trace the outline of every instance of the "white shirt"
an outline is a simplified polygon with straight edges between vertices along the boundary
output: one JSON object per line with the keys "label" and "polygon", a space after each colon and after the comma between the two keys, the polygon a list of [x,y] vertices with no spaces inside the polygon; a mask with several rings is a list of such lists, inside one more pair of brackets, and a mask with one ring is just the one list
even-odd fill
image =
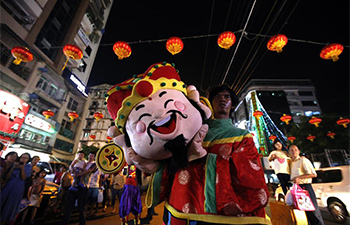
{"label": "white shirt", "polygon": [[272,155],[276,155],[277,158],[274,159],[273,162],[275,174],[281,173],[282,174],[290,174],[289,170],[288,159],[291,159],[282,151],[275,150],[271,152],[268,158],[270,161],[270,157],[271,159]]}
{"label": "white shirt", "polygon": [[[310,174],[317,174],[310,160],[305,157],[302,157],[298,156],[291,164],[291,179],[292,179],[301,175]],[[305,179],[299,179],[299,183],[302,184],[311,184],[312,182],[312,178],[307,178]]]}
{"label": "white shirt", "polygon": [[[88,188],[99,188],[100,173],[100,170],[97,169],[94,173],[92,173],[89,179],[88,186],[87,184]],[[96,162],[94,161],[92,162],[88,162],[87,165],[87,169],[88,169]]]}

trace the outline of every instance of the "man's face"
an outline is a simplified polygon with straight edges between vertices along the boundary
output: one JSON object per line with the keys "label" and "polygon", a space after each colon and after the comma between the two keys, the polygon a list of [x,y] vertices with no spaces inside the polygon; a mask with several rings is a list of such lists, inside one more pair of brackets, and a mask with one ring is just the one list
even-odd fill
{"label": "man's face", "polygon": [[293,145],[289,148],[289,153],[293,159],[294,158],[295,158],[299,156],[300,152],[299,148],[297,146]]}
{"label": "man's face", "polygon": [[91,153],[88,155],[89,161],[94,161],[95,159],[95,154]]}
{"label": "man's face", "polygon": [[228,91],[224,90],[215,95],[212,101],[212,105],[214,113],[214,117],[218,119],[224,119],[229,118],[230,114],[230,110],[232,109],[232,104],[230,94]]}
{"label": "man's face", "polygon": [[193,106],[182,92],[170,89],[162,89],[152,95],[152,96],[136,105],[132,110],[126,122],[126,130],[129,136],[131,144],[135,152],[145,158],[149,158],[158,160],[168,158],[172,155],[169,151],[164,149],[164,144],[181,134],[183,134],[188,143],[199,129],[202,124],[201,116],[198,110]]}
{"label": "man's face", "polygon": [[78,155],[78,159],[82,160],[84,157],[85,156],[84,153],[79,153]]}

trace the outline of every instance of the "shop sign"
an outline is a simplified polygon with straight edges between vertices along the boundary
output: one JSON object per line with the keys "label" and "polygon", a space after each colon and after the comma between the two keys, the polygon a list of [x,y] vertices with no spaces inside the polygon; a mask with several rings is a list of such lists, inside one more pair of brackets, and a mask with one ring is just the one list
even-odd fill
{"label": "shop sign", "polygon": [[44,131],[50,133],[54,133],[55,131],[52,125],[46,121],[32,114],[28,114],[25,119],[24,123],[33,127]]}
{"label": "shop sign", "polygon": [[18,136],[18,134],[26,116],[30,107],[29,104],[14,95],[0,89],[0,138],[4,140],[10,141],[14,141]]}

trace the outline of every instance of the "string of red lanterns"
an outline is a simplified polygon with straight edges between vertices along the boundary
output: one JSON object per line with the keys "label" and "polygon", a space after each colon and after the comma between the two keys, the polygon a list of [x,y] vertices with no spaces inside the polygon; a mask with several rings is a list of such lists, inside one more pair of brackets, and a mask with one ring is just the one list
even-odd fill
{"label": "string of red lanterns", "polygon": [[74,110],[73,112],[69,112],[68,115],[68,116],[70,119],[70,121],[74,121],[73,120],[78,118],[79,116]]}
{"label": "string of red lanterns", "polygon": [[172,37],[168,39],[166,43],[166,49],[173,55],[180,53],[183,49],[184,45],[182,40],[180,38],[176,37]]}
{"label": "string of red lanterns", "polygon": [[121,60],[130,56],[132,52],[130,45],[126,42],[122,41],[117,41],[113,46],[113,50],[116,55],[117,55],[119,60]]}
{"label": "string of red lanterns", "polygon": [[48,119],[54,116],[55,115],[54,112],[49,109],[44,111],[43,110],[42,115],[46,116],[45,117],[45,119]]}
{"label": "string of red lanterns", "polygon": [[222,33],[221,33],[218,38],[217,41],[217,45],[218,43],[219,47],[223,48],[227,50],[235,43],[236,39],[236,37],[234,33],[230,31],[226,31]]}
{"label": "string of red lanterns", "polygon": [[77,46],[73,44],[68,44],[64,46],[63,51],[64,55],[66,56],[66,60],[64,65],[62,69],[62,71],[64,70],[67,65],[68,61],[70,58],[74,60],[78,60],[82,58],[83,57],[83,53],[81,49]]}
{"label": "string of red lanterns", "polygon": [[25,62],[29,62],[33,60],[33,55],[29,50],[28,48],[19,46],[17,47],[13,47],[11,51],[12,56],[16,59],[12,62],[16,65],[19,65],[22,61]]}
{"label": "string of red lanterns", "polygon": [[287,44],[288,40],[288,39],[285,35],[281,34],[279,34],[270,38],[267,44],[267,46],[268,50],[272,51],[276,51],[278,53],[282,52],[283,47]]}

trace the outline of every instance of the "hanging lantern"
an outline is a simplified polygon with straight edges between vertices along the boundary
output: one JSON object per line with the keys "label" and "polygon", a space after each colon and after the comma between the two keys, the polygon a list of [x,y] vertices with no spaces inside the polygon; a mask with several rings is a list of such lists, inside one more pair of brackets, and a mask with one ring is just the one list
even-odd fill
{"label": "hanging lantern", "polygon": [[223,48],[227,50],[235,43],[236,39],[236,37],[234,33],[230,31],[227,31],[220,34],[217,40],[217,44],[222,48]]}
{"label": "hanging lantern", "polygon": [[334,139],[334,137],[336,134],[336,133],[329,131],[328,130],[327,136],[331,138],[332,139]]}
{"label": "hanging lantern", "polygon": [[287,44],[288,40],[288,39],[285,35],[281,34],[279,34],[270,38],[267,44],[267,46],[268,50],[273,51],[277,51],[277,53],[278,53],[282,52],[282,48]]}
{"label": "hanging lantern", "polygon": [[92,134],[89,136],[91,140],[95,140],[96,139],[96,135],[94,134]]}
{"label": "hanging lantern", "polygon": [[274,141],[277,137],[275,135],[271,135],[270,137],[269,135],[269,139],[272,140],[273,143]]}
{"label": "hanging lantern", "polygon": [[129,44],[123,41],[117,41],[119,42],[115,42],[115,44],[113,46],[113,50],[116,55],[117,55],[119,60],[121,60],[130,56],[132,52],[131,48]]}
{"label": "hanging lantern", "polygon": [[107,136],[107,139],[106,137],[108,144],[113,138],[109,136]]}
{"label": "hanging lantern", "polygon": [[29,50],[29,49],[25,47],[19,47],[21,46],[12,48],[11,52],[12,56],[16,59],[12,62],[16,65],[19,65],[22,61],[25,62],[29,62],[33,60],[33,55]]}
{"label": "hanging lantern", "polygon": [[288,142],[289,140],[292,144],[296,138],[297,137],[292,136],[288,136],[287,138]]}
{"label": "hanging lantern", "polygon": [[96,112],[93,116],[96,120],[97,122],[101,119],[105,117],[104,116],[101,112]]}
{"label": "hanging lantern", "polygon": [[172,37],[168,39],[166,43],[166,49],[173,55],[177,54],[181,52],[184,46],[184,45],[181,39],[177,37]]}
{"label": "hanging lantern", "polygon": [[321,50],[320,55],[321,58],[327,60],[332,59],[334,63],[335,62],[339,60],[338,56],[341,54],[344,48],[341,44],[335,43],[333,43],[326,46]]}
{"label": "hanging lantern", "polygon": [[283,115],[280,119],[281,121],[287,123],[285,124],[289,125],[289,122],[292,118],[292,116],[284,114]]}
{"label": "hanging lantern", "polygon": [[74,121],[73,120],[78,118],[80,116],[74,111],[69,113],[68,114],[69,119],[70,117],[70,121]]}
{"label": "hanging lantern", "polygon": [[313,116],[309,121],[309,123],[315,125],[315,127],[318,127],[320,122],[322,122],[322,119],[318,118]]}
{"label": "hanging lantern", "polygon": [[66,67],[69,59],[70,58],[74,60],[78,60],[82,58],[83,57],[83,53],[81,49],[77,46],[72,44],[68,44],[64,46],[63,51],[63,52],[66,57],[66,61],[62,70]]}
{"label": "hanging lantern", "polygon": [[259,119],[263,114],[263,112],[256,110],[255,112],[254,110],[253,116],[257,119]]}
{"label": "hanging lantern", "polygon": [[309,135],[306,139],[311,141],[311,142],[315,141],[313,140],[316,139],[316,136],[309,134]]}
{"label": "hanging lantern", "polygon": [[344,118],[340,117],[340,118],[337,122],[338,125],[341,125],[345,128],[347,128],[347,124],[349,124],[350,123],[350,119],[346,118]]}
{"label": "hanging lantern", "polygon": [[45,117],[45,119],[48,119],[55,115],[54,112],[49,109],[47,110],[42,112],[42,115],[46,116]]}

